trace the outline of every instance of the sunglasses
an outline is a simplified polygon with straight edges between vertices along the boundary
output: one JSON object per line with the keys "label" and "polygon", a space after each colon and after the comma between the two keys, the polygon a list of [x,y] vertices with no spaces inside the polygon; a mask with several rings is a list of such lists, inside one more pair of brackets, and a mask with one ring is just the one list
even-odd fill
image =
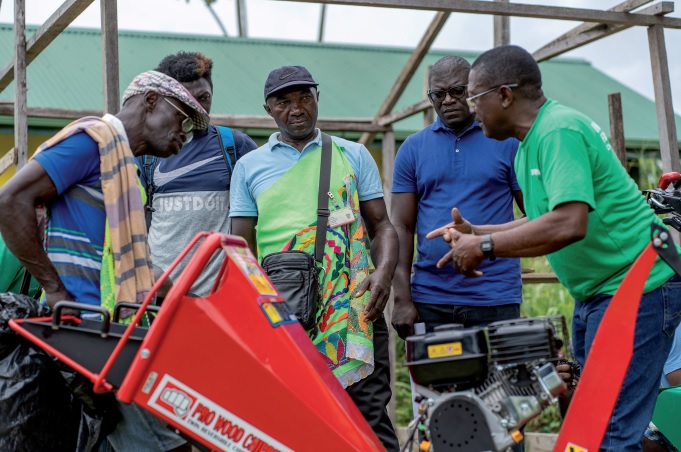
{"label": "sunglasses", "polygon": [[517,87],[520,85],[517,83],[513,83],[509,84],[502,84],[489,89],[481,93],[471,97],[467,98],[466,101],[468,105],[471,109],[475,104],[474,100],[487,94],[497,90],[504,86],[505,86],[512,89]]}
{"label": "sunglasses", "polygon": [[183,144],[187,144],[192,140],[193,136],[192,132],[194,125],[192,118],[188,115],[181,109],[167,98],[163,97],[164,100],[183,115],[186,118],[182,122],[181,126],[183,132],[187,137],[183,143]]}
{"label": "sunglasses", "polygon": [[467,91],[467,85],[457,85],[445,90],[428,90],[428,96],[432,102],[442,102],[446,99],[447,93],[453,99],[461,99],[466,95]]}

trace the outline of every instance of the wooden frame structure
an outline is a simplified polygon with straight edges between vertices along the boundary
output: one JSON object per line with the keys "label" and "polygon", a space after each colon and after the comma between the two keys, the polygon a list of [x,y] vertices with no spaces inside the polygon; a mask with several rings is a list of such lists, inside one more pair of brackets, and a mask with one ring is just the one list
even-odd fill
{"label": "wooden frame structure", "polygon": [[[664,17],[675,9],[672,1],[661,1],[637,12],[633,12],[653,0],[627,0],[606,11],[592,9],[512,3],[508,0],[484,1],[476,0],[328,0],[294,0],[310,3],[379,7],[437,11],[436,15],[405,65],[374,118],[320,118],[319,125],[328,130],[364,132],[359,141],[368,146],[378,132],[383,134],[383,152],[392,153],[394,160],[395,143],[385,143],[393,137],[392,124],[407,117],[430,110],[430,104],[426,99],[395,112],[394,107],[451,13],[485,14],[494,16],[494,44],[499,45],[510,43],[509,20],[510,16],[560,20],[583,21],[581,25],[548,43],[533,54],[537,61],[543,61],[633,26],[646,26],[648,33],[662,161],[664,171],[680,171],[678,143],[671,98],[671,92],[664,32],[664,28],[681,29],[681,19]],[[104,96],[102,112],[87,112],[72,110],[26,108],[26,67],[43,50],[77,17],[91,4],[94,0],[66,0],[29,40],[25,40],[25,0],[14,0],[15,26],[15,55],[0,72],[0,91],[4,90],[14,79],[16,88],[13,109],[15,136],[15,146],[0,162],[0,173],[13,164],[19,168],[25,164],[27,157],[27,116],[74,118],[86,113],[116,112],[119,108],[119,85],[117,0],[101,0],[102,55]],[[267,116],[216,115],[212,118],[217,124],[248,128],[274,128],[273,121]],[[245,0],[238,0],[240,34],[245,35]],[[0,106],[0,114],[8,114],[8,105]],[[389,157],[383,156],[383,164],[388,163]],[[390,179],[392,175],[384,173],[384,178]],[[320,37],[324,25],[320,24]]]}
{"label": "wooden frame structure", "polygon": [[[386,203],[390,207],[390,191],[395,154],[393,123],[422,112],[427,125],[432,122],[433,112],[426,97],[428,70],[426,76],[423,100],[397,111],[393,109],[451,13],[485,14],[494,16],[494,46],[510,43],[510,16],[584,22],[575,28],[541,47],[533,55],[537,61],[544,61],[602,38],[634,26],[647,26],[663,171],[681,171],[677,135],[672,105],[670,82],[663,28],[681,29],[681,19],[664,17],[674,10],[674,2],[661,1],[642,9],[653,0],[627,0],[606,11],[591,9],[521,4],[503,0],[488,1],[468,0],[281,0],[323,4],[318,40],[322,41],[327,4],[380,7],[436,11],[435,16],[403,68],[376,114],[371,118],[319,118],[318,125],[324,130],[364,132],[359,141],[369,146],[377,133],[382,135],[382,157],[381,162]],[[0,159],[0,175],[15,163],[18,169],[27,162],[27,116],[70,119],[119,111],[119,78],[117,0],[101,0],[102,57],[104,94],[102,111],[90,111],[26,107],[26,67],[79,15],[91,4],[94,0],[66,0],[29,40],[25,40],[25,0],[14,0],[15,22],[15,56],[0,71],[0,92],[15,80],[15,100],[13,104],[0,104],[0,115],[14,115],[15,144],[13,149]],[[277,129],[269,116],[211,115],[214,124],[243,128]],[[621,126],[621,100],[618,94],[609,96],[613,146],[621,160],[625,163],[623,132]],[[237,0],[239,36],[247,35],[245,0]],[[530,274],[523,277],[525,283],[557,282],[553,274]],[[394,396],[389,410],[394,417]],[[394,374],[394,345],[391,350]]]}

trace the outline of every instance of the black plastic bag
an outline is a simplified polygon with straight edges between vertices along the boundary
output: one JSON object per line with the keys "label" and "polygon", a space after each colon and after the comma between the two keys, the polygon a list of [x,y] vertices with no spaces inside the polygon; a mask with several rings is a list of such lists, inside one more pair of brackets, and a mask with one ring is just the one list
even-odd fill
{"label": "black plastic bag", "polygon": [[102,440],[113,430],[120,416],[116,408],[113,394],[95,395],[91,383],[78,373],[62,364],[15,333],[7,324],[11,318],[40,317],[51,315],[49,308],[26,296],[8,293],[0,293],[0,451],[94,451]]}

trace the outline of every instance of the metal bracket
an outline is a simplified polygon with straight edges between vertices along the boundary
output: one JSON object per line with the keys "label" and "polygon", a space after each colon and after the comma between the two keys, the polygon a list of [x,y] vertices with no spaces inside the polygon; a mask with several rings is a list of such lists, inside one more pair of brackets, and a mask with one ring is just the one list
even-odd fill
{"label": "metal bracket", "polygon": [[671,235],[667,229],[655,223],[651,223],[651,236],[653,247],[662,260],[666,263],[681,277],[681,258],[673,241]]}

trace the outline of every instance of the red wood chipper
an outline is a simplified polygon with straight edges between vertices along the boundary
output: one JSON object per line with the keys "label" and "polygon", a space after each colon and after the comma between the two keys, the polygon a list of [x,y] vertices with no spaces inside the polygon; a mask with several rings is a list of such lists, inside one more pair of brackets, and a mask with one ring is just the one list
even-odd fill
{"label": "red wood chipper", "polygon": [[[242,239],[217,233],[206,233],[198,235],[155,285],[129,325],[117,324],[118,308],[111,322],[105,309],[100,320],[62,316],[61,311],[72,304],[62,303],[55,307],[53,317],[10,320],[11,327],[21,335],[89,378],[96,392],[116,391],[116,398],[125,403],[135,403],[202,445],[213,450],[265,452],[297,450],[354,451],[384,450],[382,445],[350,398],[332,374],[301,326],[290,312]],[[195,253],[168,293],[149,328],[137,326],[167,275],[195,248]],[[202,298],[189,295],[190,288],[207,263],[217,253],[224,259],[210,295]]]}

